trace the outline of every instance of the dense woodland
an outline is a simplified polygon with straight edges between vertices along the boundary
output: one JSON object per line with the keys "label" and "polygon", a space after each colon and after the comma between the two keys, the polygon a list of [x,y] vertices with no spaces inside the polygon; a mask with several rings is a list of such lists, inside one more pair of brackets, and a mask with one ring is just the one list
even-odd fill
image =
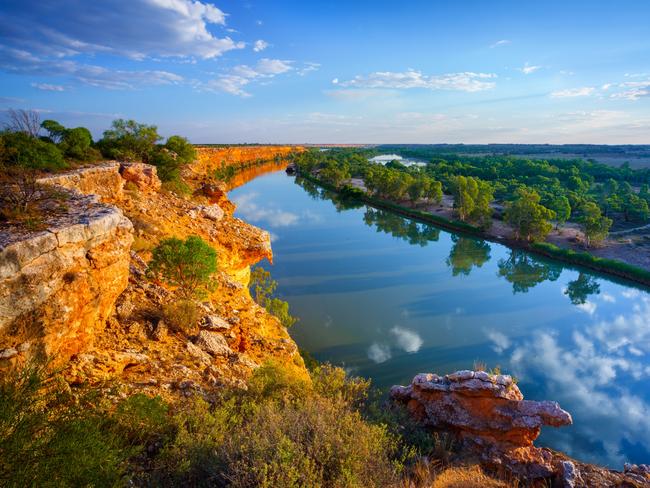
{"label": "dense woodland", "polygon": [[[368,158],[377,154],[377,149],[337,149],[325,151],[310,151],[297,156],[296,161],[302,172],[317,174],[319,178],[335,186],[341,186],[351,178],[361,178],[370,194],[378,198],[399,202],[407,201],[416,206],[440,203],[443,193],[454,196],[454,207],[458,219],[485,228],[490,227],[493,217],[502,218],[512,226],[518,239],[530,241],[543,241],[550,231],[568,221],[579,223],[584,231],[588,245],[596,244],[605,238],[613,223],[629,227],[646,224],[650,215],[650,193],[648,185],[650,174],[649,170],[634,170],[625,165],[618,168],[580,159],[537,160],[512,156],[466,156],[454,155],[430,157],[424,166],[406,166],[395,159],[384,166],[368,162]],[[423,158],[431,151],[408,148],[401,151],[404,156]]]}

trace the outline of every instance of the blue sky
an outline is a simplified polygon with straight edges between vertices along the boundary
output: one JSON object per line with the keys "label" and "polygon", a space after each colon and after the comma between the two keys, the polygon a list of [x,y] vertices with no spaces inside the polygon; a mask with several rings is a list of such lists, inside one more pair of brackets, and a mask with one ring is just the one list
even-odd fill
{"label": "blue sky", "polygon": [[195,142],[484,143],[650,143],[650,1],[625,1],[409,1],[272,1],[104,0],[5,0],[0,15],[0,109],[31,108],[71,126],[87,125],[98,137],[114,117],[124,117],[158,125],[163,134],[181,133]]}

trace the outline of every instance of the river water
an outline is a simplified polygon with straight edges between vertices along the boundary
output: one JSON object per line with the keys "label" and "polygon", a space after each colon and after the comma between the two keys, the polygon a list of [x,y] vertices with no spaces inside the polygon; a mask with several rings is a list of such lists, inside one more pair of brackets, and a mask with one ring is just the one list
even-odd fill
{"label": "river water", "polygon": [[489,242],[468,238],[366,206],[348,208],[329,193],[277,171],[256,177],[229,193],[238,207],[236,215],[271,232],[275,265],[264,264],[279,283],[278,291],[300,320],[290,331],[299,346],[320,360],[345,367],[350,373],[370,378],[380,388],[408,383],[419,372],[447,373],[480,363],[516,376],[526,399],[557,401],[573,415],[574,425],[558,429],[546,427],[536,444],[561,450],[578,459],[622,469],[623,462],[649,463],[650,455],[650,293],[583,270],[573,269]]}

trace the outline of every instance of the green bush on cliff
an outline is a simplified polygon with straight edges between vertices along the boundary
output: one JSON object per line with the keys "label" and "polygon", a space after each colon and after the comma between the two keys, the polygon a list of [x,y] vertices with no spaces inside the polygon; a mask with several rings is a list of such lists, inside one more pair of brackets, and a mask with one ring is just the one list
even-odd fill
{"label": "green bush on cliff", "polygon": [[217,270],[217,253],[208,243],[198,236],[190,236],[185,240],[174,238],[163,239],[157,247],[152,251],[153,257],[149,265],[149,276],[156,278],[160,278],[170,285],[177,287],[177,293],[184,299],[188,300],[205,296],[217,286],[213,276]]}

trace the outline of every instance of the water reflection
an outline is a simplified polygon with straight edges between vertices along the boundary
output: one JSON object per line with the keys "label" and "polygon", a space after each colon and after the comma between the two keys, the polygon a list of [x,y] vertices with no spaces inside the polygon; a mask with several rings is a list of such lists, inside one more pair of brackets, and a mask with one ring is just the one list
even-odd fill
{"label": "water reflection", "polygon": [[475,238],[462,237],[458,235],[452,235],[451,237],[453,244],[446,262],[452,269],[453,276],[458,276],[459,274],[468,275],[474,267],[482,267],[490,258],[490,245],[485,241],[474,239]]}
{"label": "water reflection", "polygon": [[512,249],[507,259],[498,260],[498,275],[504,278],[512,284],[512,288],[513,294],[520,293],[526,293],[532,288],[546,281],[556,281],[559,277],[562,271],[562,266],[543,261],[521,250]]}
{"label": "water reflection", "polygon": [[[582,460],[601,463],[620,469],[623,461],[641,463],[650,461],[650,294],[645,291],[617,283],[583,270],[578,271],[502,245],[451,233],[386,212],[345,201],[303,180],[298,186],[281,172],[259,178],[232,192],[234,197],[245,203],[236,212],[277,235],[273,273],[293,310],[302,319],[290,332],[300,345],[319,359],[342,365],[351,372],[371,378],[377,387],[407,382],[418,372],[431,371],[441,373],[471,367],[475,359],[517,375],[523,392],[528,399],[554,399],[573,414],[575,424],[570,428],[544,430],[539,444],[562,450]],[[281,225],[283,212],[298,216],[291,225]]]}

